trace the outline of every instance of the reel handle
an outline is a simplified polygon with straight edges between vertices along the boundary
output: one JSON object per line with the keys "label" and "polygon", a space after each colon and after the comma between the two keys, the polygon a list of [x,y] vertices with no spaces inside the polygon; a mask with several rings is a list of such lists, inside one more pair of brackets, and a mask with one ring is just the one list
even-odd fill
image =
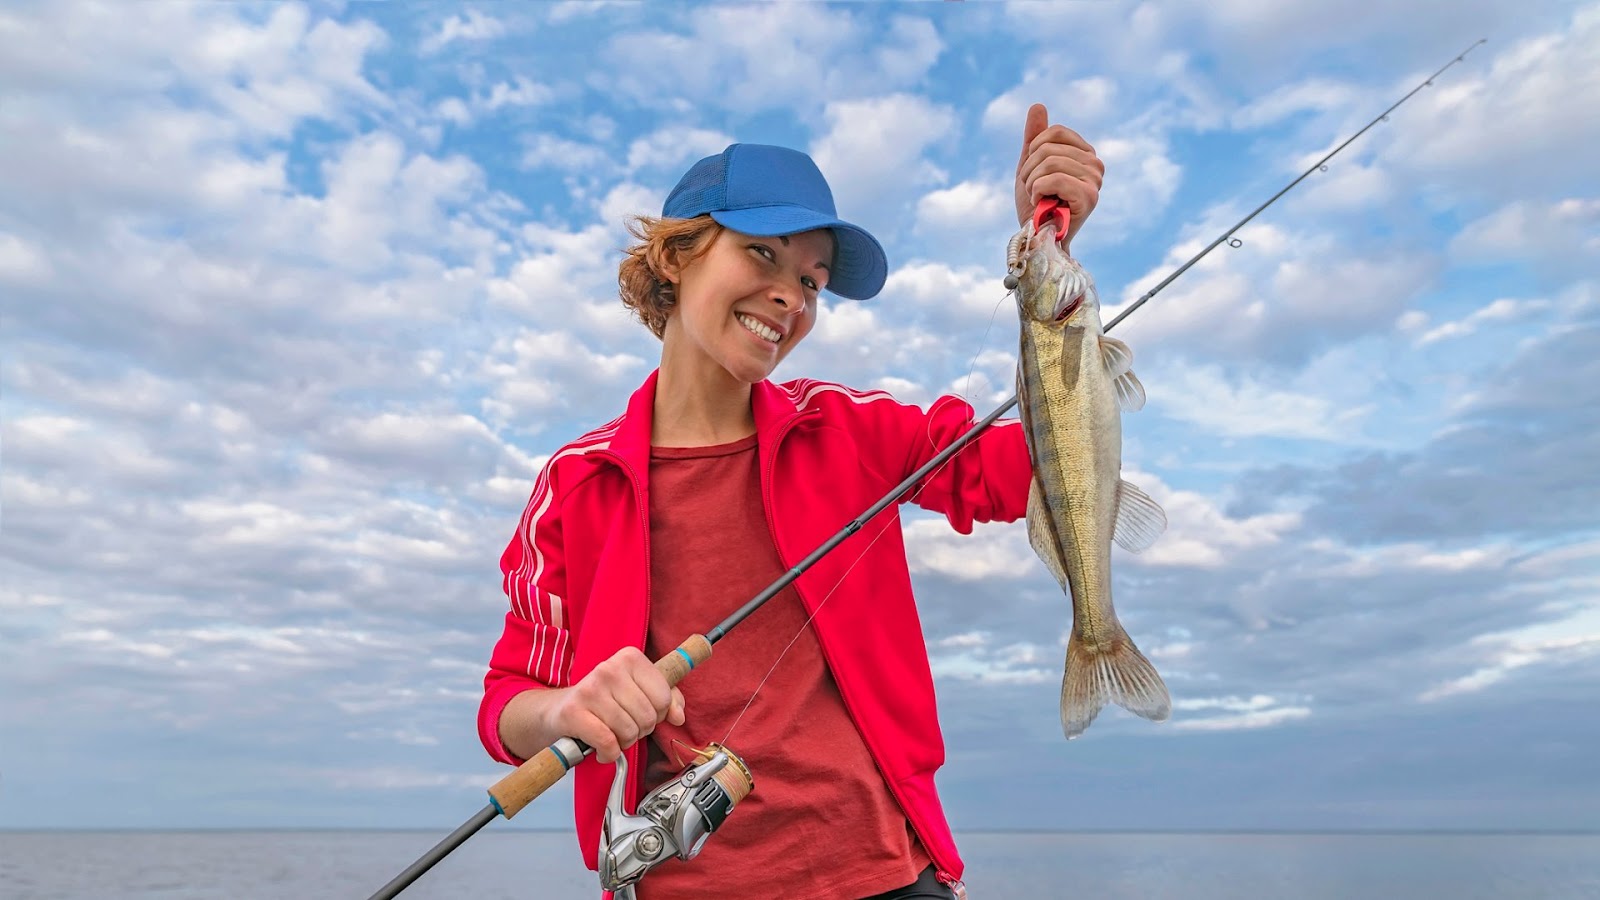
{"label": "reel handle", "polygon": [[[488,792],[495,808],[504,818],[510,819],[562,778],[570,768],[592,752],[592,748],[577,739],[565,737],[555,744],[540,751],[491,787]],[[704,635],[696,634],[686,639],[679,647],[662,656],[654,664],[671,686],[676,686],[695,667],[710,658],[713,649],[710,642]]]}

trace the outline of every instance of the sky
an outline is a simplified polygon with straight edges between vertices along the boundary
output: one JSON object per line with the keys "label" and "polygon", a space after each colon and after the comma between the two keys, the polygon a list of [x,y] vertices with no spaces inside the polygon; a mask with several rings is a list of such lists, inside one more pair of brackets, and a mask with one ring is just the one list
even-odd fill
{"label": "sky", "polygon": [[[953,392],[986,414],[1011,396],[1018,326],[1001,281],[1024,112],[1035,101],[1089,140],[1107,165],[1100,205],[1073,244],[1113,315],[1472,43],[1489,40],[1246,226],[1118,327],[1150,402],[1124,418],[1124,474],[1165,506],[1171,525],[1148,551],[1114,554],[1117,611],[1172,689],[1173,718],[1159,726],[1111,709],[1078,741],[1063,740],[1056,709],[1070,606],[1013,522],[956,534],[942,518],[907,506],[904,523],[949,756],[938,782],[955,829],[1600,829],[1600,175],[1600,3],[1409,0],[1356,15],[1323,0],[1012,3],[129,4],[22,1],[0,10],[0,464],[0,828],[414,827],[447,831],[481,808],[504,768],[487,759],[474,730],[483,674],[506,608],[497,565],[543,461],[564,442],[612,418],[658,360],[659,344],[615,298],[627,214],[654,214],[683,169],[734,141],[780,143],[810,152],[832,183],[841,215],[876,232],[891,259],[885,291],[865,304],[825,295],[817,329],[773,376],[830,379],[924,405]],[[570,828],[570,783],[563,783],[505,827]]]}

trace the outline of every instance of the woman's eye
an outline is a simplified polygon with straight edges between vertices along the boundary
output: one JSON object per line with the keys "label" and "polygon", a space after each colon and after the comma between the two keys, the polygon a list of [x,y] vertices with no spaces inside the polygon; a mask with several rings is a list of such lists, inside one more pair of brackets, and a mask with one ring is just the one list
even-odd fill
{"label": "woman's eye", "polygon": [[768,247],[764,245],[757,244],[755,245],[751,245],[751,249],[755,250],[758,252],[770,261],[776,259],[774,252]]}
{"label": "woman's eye", "polygon": [[807,289],[813,291],[817,291],[818,287],[816,281],[809,277],[805,277],[801,281]]}

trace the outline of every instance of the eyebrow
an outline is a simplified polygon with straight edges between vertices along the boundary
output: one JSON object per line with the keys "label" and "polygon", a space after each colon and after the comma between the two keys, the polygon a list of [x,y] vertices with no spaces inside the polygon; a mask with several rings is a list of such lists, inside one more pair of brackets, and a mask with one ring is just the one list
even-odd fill
{"label": "eyebrow", "polygon": [[[825,263],[818,262],[815,267],[831,274],[831,269]],[[790,245],[789,237],[780,235],[779,239],[785,247]]]}

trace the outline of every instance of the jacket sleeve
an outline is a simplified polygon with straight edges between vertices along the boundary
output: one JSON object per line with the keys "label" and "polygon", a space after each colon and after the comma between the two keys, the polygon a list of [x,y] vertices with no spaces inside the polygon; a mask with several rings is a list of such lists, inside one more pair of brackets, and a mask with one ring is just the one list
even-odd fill
{"label": "jacket sleeve", "polygon": [[569,610],[565,608],[565,572],[559,499],[552,481],[553,473],[549,464],[539,475],[516,532],[501,556],[503,588],[509,602],[503,633],[493,649],[478,716],[479,737],[491,757],[517,766],[523,761],[509,753],[500,738],[499,719],[510,699],[523,691],[567,686],[572,658]]}
{"label": "jacket sleeve", "polygon": [[[945,515],[957,533],[971,534],[974,522],[1014,522],[1025,516],[1032,469],[1020,420],[1001,418],[915,485],[903,500]],[[879,401],[860,407],[870,423],[869,448],[881,473],[890,479],[890,487],[904,480],[975,425],[978,419],[970,405],[958,397],[945,394],[926,409],[896,401]]]}

